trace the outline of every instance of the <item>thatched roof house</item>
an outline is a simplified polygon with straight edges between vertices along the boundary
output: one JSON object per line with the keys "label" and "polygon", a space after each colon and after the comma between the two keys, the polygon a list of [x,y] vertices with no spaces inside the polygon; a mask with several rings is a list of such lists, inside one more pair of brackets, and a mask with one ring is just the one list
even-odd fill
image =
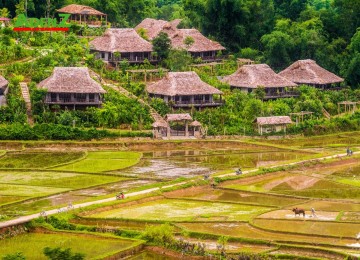
{"label": "thatched roof house", "polygon": [[7,93],[8,85],[9,82],[2,76],[0,76],[0,95],[5,95]]}
{"label": "thatched roof house", "polygon": [[0,107],[6,104],[6,96],[8,92],[9,88],[8,87],[8,82],[4,77],[0,76]]}
{"label": "thatched roof house", "polygon": [[91,7],[82,5],[75,4],[71,4],[69,5],[64,7],[57,10],[58,13],[64,13],[71,14],[70,18],[70,22],[73,22],[82,24],[95,25],[101,25],[102,20],[103,21],[107,22],[107,15]]}
{"label": "thatched roof house", "polygon": [[[179,29],[173,36],[172,34],[171,40],[173,48],[180,48],[185,49],[192,53],[196,53],[218,51],[222,51],[226,49],[219,43],[215,41],[213,41],[207,38],[203,35],[196,29]],[[189,46],[185,45],[185,40],[188,36],[189,37],[193,39],[195,41]]]}
{"label": "thatched roof house", "polygon": [[333,84],[339,84],[345,80],[319,66],[314,60],[308,59],[306,60],[300,60],[294,63],[284,70],[279,73],[279,75],[298,84],[303,84],[321,87],[329,86]]}
{"label": "thatched roof house", "polygon": [[101,15],[106,16],[106,14],[99,11],[91,7],[83,5],[73,4],[71,4],[57,10],[58,13],[78,14],[84,14],[97,16],[95,15]]}
{"label": "thatched roof house", "polygon": [[265,98],[289,97],[295,95],[295,93],[288,91],[288,88],[294,88],[298,85],[289,80],[278,75],[266,64],[255,64],[253,65],[245,65],[239,68],[236,72],[231,75],[224,77],[221,81],[229,84],[233,88],[238,88],[243,91],[250,93],[255,89],[259,87],[265,87]]}
{"label": "thatched roof house", "polygon": [[100,105],[102,101],[101,94],[106,93],[100,84],[90,77],[88,68],[84,67],[55,67],[51,76],[47,78],[38,84],[39,88],[47,89],[47,94],[45,103],[49,104],[68,105],[91,105]]}
{"label": "thatched roof house", "polygon": [[146,35],[149,40],[153,40],[161,31],[163,31],[165,26],[168,22],[164,20],[158,20],[150,18],[146,18],[139,24],[135,27],[135,30],[138,31],[139,29],[143,29],[146,31]]}
{"label": "thatched roof house", "polygon": [[182,114],[168,114],[165,116],[165,120],[168,122],[183,121],[191,121],[193,120],[189,113],[184,113]]}
{"label": "thatched roof house", "polygon": [[[171,40],[171,44],[173,48],[178,49],[185,49],[190,52],[192,56],[201,58],[205,60],[215,60],[218,51],[222,51],[226,49],[219,43],[211,40],[207,38],[203,35],[196,29],[178,29],[177,27],[181,21],[180,19],[172,20],[174,21],[168,22],[163,20],[159,20],[147,18],[134,28],[138,30],[141,28],[145,29],[147,37],[151,40],[157,36],[160,32],[164,32],[168,34]],[[188,36],[193,39],[193,43],[189,45],[189,46],[185,44],[185,40]]]}
{"label": "thatched roof house", "polygon": [[291,124],[292,122],[291,118],[288,116],[272,116],[270,117],[260,117],[256,118],[255,123],[259,125],[272,125],[287,124]]}
{"label": "thatched roof house", "polygon": [[163,79],[157,82],[151,84],[146,87],[146,91],[148,92],[150,97],[163,98],[165,102],[171,102],[174,107],[184,107],[197,106],[201,107],[210,106],[217,106],[222,104],[222,102],[216,103],[213,99],[213,95],[220,95],[220,98],[223,93],[221,91],[202,81],[198,75],[194,72],[169,72]]}
{"label": "thatched roof house", "polygon": [[[146,58],[150,60],[151,58],[152,46],[150,43],[139,36],[134,29],[125,28],[121,29],[107,29],[104,35],[96,38],[90,42],[90,50],[97,53],[97,58],[100,58],[106,61],[114,62],[126,59],[130,62],[142,62]],[[116,57],[114,53],[120,53],[120,57]]]}
{"label": "thatched roof house", "polygon": [[286,131],[286,126],[293,123],[289,116],[272,116],[270,117],[259,117],[254,120],[254,122],[256,125],[259,134],[274,132]]}

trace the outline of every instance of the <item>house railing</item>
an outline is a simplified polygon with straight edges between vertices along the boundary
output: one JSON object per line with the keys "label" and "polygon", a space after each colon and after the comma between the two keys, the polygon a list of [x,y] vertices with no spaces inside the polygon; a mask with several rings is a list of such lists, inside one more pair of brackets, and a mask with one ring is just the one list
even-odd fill
{"label": "house railing", "polygon": [[265,99],[268,98],[273,98],[290,97],[295,97],[300,95],[300,93],[296,91],[288,91],[290,92],[286,92],[276,93],[277,92],[271,93],[266,93],[265,95]]}
{"label": "house railing", "polygon": [[223,100],[211,100],[213,101],[207,100],[196,100],[192,101],[173,101],[173,104],[178,105],[194,105],[192,104],[201,105],[221,105],[225,103],[225,101]]}
{"label": "house railing", "polygon": [[154,57],[148,57],[150,58],[142,57],[137,57],[133,58],[127,57],[119,57],[117,58],[113,57],[108,60],[111,62],[119,62],[125,60],[126,60],[131,63],[134,62],[144,62],[146,58],[149,62],[157,62],[158,60]]}

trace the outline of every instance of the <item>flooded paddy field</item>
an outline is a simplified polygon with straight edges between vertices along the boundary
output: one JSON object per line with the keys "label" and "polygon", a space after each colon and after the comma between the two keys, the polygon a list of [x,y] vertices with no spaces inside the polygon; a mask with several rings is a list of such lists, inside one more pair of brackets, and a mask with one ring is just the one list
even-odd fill
{"label": "flooded paddy field", "polygon": [[[150,227],[161,228],[161,223],[168,222],[175,227],[172,233],[194,243],[206,243],[209,252],[216,254],[219,236],[228,237],[227,253],[245,252],[302,255],[300,250],[282,248],[276,250],[280,244],[295,244],[300,247],[309,246],[321,246],[330,250],[332,246],[343,252],[348,252],[357,246],[356,236],[360,231],[360,186],[358,180],[360,165],[358,156],[323,162],[303,163],[295,167],[273,172],[268,167],[322,156],[323,148],[327,149],[326,154],[333,148],[328,144],[305,148],[314,151],[318,149],[319,154],[292,150],[291,144],[284,141],[281,147],[289,146],[289,151],[275,147],[227,141],[223,142],[193,142],[194,148],[190,148],[187,142],[161,144],[157,147],[139,143],[121,147],[132,151],[75,151],[63,152],[65,157],[57,162],[51,152],[61,157],[56,151],[32,152],[36,160],[22,170],[17,166],[29,159],[27,154],[7,159],[13,164],[0,171],[0,209],[0,215],[11,217],[41,212],[43,210],[64,207],[70,202],[74,204],[108,198],[114,198],[115,194],[121,191],[127,193],[163,186],[174,180],[188,184],[192,182],[198,186],[180,189],[175,187],[159,190],[155,200],[134,200],[114,201],[108,204],[57,215],[55,217],[70,218],[69,222],[82,228],[99,228],[125,231],[120,234],[132,236],[137,235]],[[33,236],[24,243],[34,240],[42,247],[43,240],[64,241],[61,246],[73,247],[73,252],[81,252],[86,245],[84,241],[54,237],[50,239],[50,234],[37,234],[31,233],[24,235]],[[174,259],[156,252],[144,251],[128,259]],[[89,247],[90,259],[103,257],[100,251],[112,252],[113,243],[107,244],[101,240],[102,249],[94,253]],[[240,166],[243,171],[261,167],[264,171],[240,176],[230,175]],[[215,189],[209,185],[214,177],[229,173]],[[294,207],[304,208],[307,213],[305,218],[297,216],[290,210]],[[310,217],[310,208],[316,208],[317,218]],[[203,174],[217,174],[210,177],[210,181],[204,181]],[[0,157],[0,161],[11,154],[6,152]],[[19,251],[27,251],[19,241]],[[309,257],[322,257],[308,252]],[[119,249],[127,248],[128,244],[124,243]],[[82,217],[71,217],[70,214],[78,214]],[[84,234],[76,234],[80,239]],[[228,180],[234,177],[240,177],[235,180]],[[338,259],[327,257],[323,254],[323,258]]]}
{"label": "flooded paddy field", "polygon": [[121,171],[121,173],[125,174],[158,178],[167,178],[192,177],[208,173],[213,173],[219,170],[234,170],[240,167],[244,170],[259,167],[269,166],[287,162],[293,160],[298,160],[310,155],[306,153],[278,150],[271,150],[267,152],[248,151],[228,150],[213,150],[211,151],[199,150],[174,151],[173,150],[158,152],[145,152],[142,159],[139,164],[131,168]]}
{"label": "flooded paddy field", "polygon": [[260,206],[234,204],[204,201],[183,200],[175,199],[162,199],[129,206],[123,205],[119,208],[109,210],[87,215],[87,217],[102,218],[116,218],[133,219],[150,220],[173,221],[202,221],[206,220],[211,221],[246,221],[258,214],[269,210],[271,208]]}

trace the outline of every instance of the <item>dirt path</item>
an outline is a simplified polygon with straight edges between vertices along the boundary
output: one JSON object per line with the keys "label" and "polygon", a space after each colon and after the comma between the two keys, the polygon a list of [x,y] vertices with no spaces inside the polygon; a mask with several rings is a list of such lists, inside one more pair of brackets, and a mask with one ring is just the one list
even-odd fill
{"label": "dirt path", "polygon": [[[30,215],[26,216],[23,216],[16,219],[0,222],[0,228],[21,224],[28,222],[34,219],[39,217],[39,213]],[[335,154],[337,155],[328,156],[320,158],[306,160],[280,165],[269,167],[273,168],[281,166],[288,166],[300,164],[308,162],[322,160],[338,158],[344,157],[348,156],[345,154]],[[84,203],[73,205],[74,210],[92,205],[95,205],[114,201],[117,199],[114,197],[98,200]],[[145,190],[126,194],[126,197],[131,197],[139,195],[146,194],[156,191],[160,189],[159,187]],[[58,209],[46,211],[46,215],[53,215],[59,213]],[[169,185],[160,188],[168,188],[185,184],[188,182],[182,182],[177,184]],[[243,174],[252,173],[250,172],[255,172],[259,169],[252,169],[254,170],[244,171]],[[235,175],[232,172],[231,174],[226,174],[217,177],[223,177],[231,175]],[[354,152],[354,154],[360,154],[360,152]],[[65,209],[67,208],[62,208]]]}

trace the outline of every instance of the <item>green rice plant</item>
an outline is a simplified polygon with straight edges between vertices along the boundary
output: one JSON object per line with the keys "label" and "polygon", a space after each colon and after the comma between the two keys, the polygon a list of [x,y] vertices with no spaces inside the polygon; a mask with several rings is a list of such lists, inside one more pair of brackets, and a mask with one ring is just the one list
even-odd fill
{"label": "green rice plant", "polygon": [[51,166],[68,162],[75,160],[83,156],[83,152],[30,152],[24,151],[26,152],[22,152],[6,153],[4,156],[0,157],[0,168],[15,169],[41,168],[46,168]]}
{"label": "green rice plant", "polygon": [[91,173],[113,171],[123,169],[134,165],[138,163],[141,157],[141,153],[133,152],[88,152],[88,155],[86,159],[70,164],[63,166],[53,168],[53,170],[62,171],[85,172]]}
{"label": "green rice plant", "polygon": [[98,259],[113,255],[121,251],[135,246],[139,244],[139,241],[135,240],[118,239],[114,237],[110,237],[80,233],[52,232],[54,233],[29,233],[20,235],[4,240],[0,240],[0,258],[8,254],[12,254],[18,252],[22,252],[27,259],[47,259],[43,253],[43,248],[50,246],[54,247],[71,248],[73,251],[86,254],[86,259]]}

